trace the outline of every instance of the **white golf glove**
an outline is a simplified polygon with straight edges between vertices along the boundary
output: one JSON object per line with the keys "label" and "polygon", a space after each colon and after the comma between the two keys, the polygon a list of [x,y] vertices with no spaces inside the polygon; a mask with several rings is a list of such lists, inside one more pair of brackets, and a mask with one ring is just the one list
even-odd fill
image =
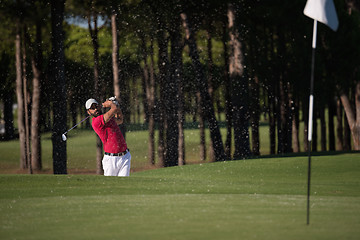
{"label": "white golf glove", "polygon": [[108,98],[108,100],[112,101],[112,102],[118,106],[119,106],[119,102],[116,100],[116,96]]}

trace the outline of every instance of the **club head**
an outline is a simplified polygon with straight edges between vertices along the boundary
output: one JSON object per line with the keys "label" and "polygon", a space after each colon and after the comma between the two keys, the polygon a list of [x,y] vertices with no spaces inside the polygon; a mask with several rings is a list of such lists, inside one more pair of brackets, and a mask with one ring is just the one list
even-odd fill
{"label": "club head", "polygon": [[65,141],[67,140],[67,138],[65,134],[62,134],[62,140]]}

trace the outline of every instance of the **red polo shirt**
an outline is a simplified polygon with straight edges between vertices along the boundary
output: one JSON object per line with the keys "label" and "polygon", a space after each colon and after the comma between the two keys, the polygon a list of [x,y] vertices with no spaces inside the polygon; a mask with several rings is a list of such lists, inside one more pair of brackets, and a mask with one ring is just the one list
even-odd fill
{"label": "red polo shirt", "polygon": [[111,118],[105,125],[103,115],[99,115],[101,116],[95,117],[92,120],[92,126],[94,130],[98,135],[103,143],[103,147],[105,152],[114,153],[118,153],[126,151],[127,147],[127,145],[123,136],[119,128],[114,119],[115,118]]}

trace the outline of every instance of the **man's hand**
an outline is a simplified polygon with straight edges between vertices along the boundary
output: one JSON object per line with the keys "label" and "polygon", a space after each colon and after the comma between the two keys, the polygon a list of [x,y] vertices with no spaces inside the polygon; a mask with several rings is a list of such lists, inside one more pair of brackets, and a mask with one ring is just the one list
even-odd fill
{"label": "man's hand", "polygon": [[118,106],[119,106],[119,102],[117,101],[116,96],[112,97],[111,97],[106,100],[108,100],[112,101],[112,102]]}
{"label": "man's hand", "polygon": [[108,108],[112,106],[110,105],[114,103],[113,102],[109,100],[106,100],[103,104],[102,102],[102,106],[105,108]]}

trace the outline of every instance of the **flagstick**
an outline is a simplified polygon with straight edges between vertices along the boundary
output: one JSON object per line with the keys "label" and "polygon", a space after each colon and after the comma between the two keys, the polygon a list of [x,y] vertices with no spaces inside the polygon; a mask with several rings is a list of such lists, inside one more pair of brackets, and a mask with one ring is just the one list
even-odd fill
{"label": "flagstick", "polygon": [[317,22],[318,21],[314,20],[313,32],[312,53],[311,75],[310,88],[309,108],[308,135],[308,179],[307,200],[307,225],[309,225],[310,209],[310,191],[311,171],[311,152],[312,130],[313,113],[314,89],[314,78],[315,56],[316,43],[317,31]]}

